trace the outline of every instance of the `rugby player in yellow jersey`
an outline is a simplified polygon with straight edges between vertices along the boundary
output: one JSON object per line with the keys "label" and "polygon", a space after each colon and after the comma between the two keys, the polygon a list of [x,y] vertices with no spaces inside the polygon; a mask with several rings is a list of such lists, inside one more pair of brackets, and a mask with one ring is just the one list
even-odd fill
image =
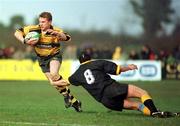
{"label": "rugby player in yellow jersey", "polygon": [[[43,73],[44,73],[47,78],[52,85],[57,84],[59,85],[54,87],[64,96],[65,104],[65,108],[72,107],[78,112],[81,112],[81,102],[75,98],[71,93],[70,95],[70,90],[67,85],[69,85],[67,81],[63,79],[61,75],[59,75],[59,71],[61,64],[62,60],[62,56],[60,52],[60,41],[70,41],[71,37],[61,29],[53,26],[52,23],[52,17],[51,13],[47,12],[42,12],[39,16],[39,24],[37,25],[32,25],[26,26],[16,30],[14,34],[16,38],[24,44],[27,44],[33,46],[35,51],[36,52],[38,61]],[[37,32],[40,34],[40,38],[36,44],[36,40],[31,39],[29,40],[25,40],[25,37],[27,33],[31,32],[33,31]]]}

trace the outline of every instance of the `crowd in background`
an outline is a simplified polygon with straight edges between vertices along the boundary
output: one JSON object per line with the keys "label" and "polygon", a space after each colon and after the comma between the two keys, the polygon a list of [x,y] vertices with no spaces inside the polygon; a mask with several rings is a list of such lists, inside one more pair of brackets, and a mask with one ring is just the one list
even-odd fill
{"label": "crowd in background", "polygon": [[127,52],[127,51],[123,49],[119,46],[116,47],[113,51],[105,49],[100,51],[101,50],[97,50],[95,47],[91,47],[83,48],[83,50],[89,53],[93,56],[94,59],[104,59],[121,60],[158,60],[165,61],[169,63],[174,63],[172,62],[180,61],[180,45],[176,46],[172,51],[162,50],[153,50],[150,46],[146,45],[142,45],[141,49],[137,50],[138,49],[132,49]]}
{"label": "crowd in background", "polygon": [[[180,45],[176,46],[172,51],[162,50],[155,50],[150,47],[151,46],[146,45],[142,45],[139,49],[137,48],[132,49],[128,50],[123,49],[121,46],[116,46],[114,50],[111,50],[107,48],[104,48],[98,49],[90,44],[84,45],[83,46],[79,48],[74,44],[69,44],[71,45],[64,46],[62,51],[63,55],[63,59],[67,59],[76,60],[78,55],[81,53],[79,52],[85,51],[90,54],[93,58],[94,59],[108,59],[125,61],[126,60],[152,60],[161,61],[162,71],[162,78],[165,79],[180,79]],[[31,59],[32,61],[36,61],[36,55],[33,49],[33,47],[29,46],[25,46],[25,48],[23,49],[18,49],[12,46],[10,47],[4,48],[0,48],[0,59],[18,59],[16,60]]]}
{"label": "crowd in background", "polygon": [[[173,51],[159,50],[153,50],[150,46],[146,45],[142,45],[141,49],[140,50],[132,49],[127,52],[120,47],[122,46],[117,46],[114,50],[110,50],[106,48],[104,49],[99,50],[92,46],[86,46],[79,48],[77,48],[77,46],[72,44],[65,47],[63,51],[63,58],[66,59],[76,59],[78,54],[82,51],[85,51],[92,55],[93,58],[96,59],[103,59],[122,60],[158,60],[165,61],[171,64],[172,64],[177,61],[180,61],[180,45],[176,46]],[[27,47],[23,50],[20,50],[13,47],[13,46],[2,49],[0,49],[0,59],[29,59],[36,60],[36,56],[31,46],[25,46]]]}
{"label": "crowd in background", "polygon": [[0,59],[15,59],[19,60],[26,59],[30,59],[34,61],[36,60],[36,56],[34,51],[33,48],[34,47],[28,46],[27,45],[25,49],[16,49],[15,47],[11,46],[9,47],[1,49],[0,47]]}

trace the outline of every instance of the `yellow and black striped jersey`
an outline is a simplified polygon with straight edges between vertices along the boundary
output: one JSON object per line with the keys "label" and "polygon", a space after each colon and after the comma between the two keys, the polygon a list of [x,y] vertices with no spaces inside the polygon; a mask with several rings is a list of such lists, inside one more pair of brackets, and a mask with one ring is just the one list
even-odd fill
{"label": "yellow and black striped jersey", "polygon": [[[58,37],[57,37],[53,35],[51,35],[47,33],[43,33],[41,30],[39,25],[28,25],[30,26],[26,26],[22,28],[15,30],[22,33],[24,37],[28,34],[27,33],[34,31],[39,33],[40,34],[40,38],[38,42],[34,47],[35,49],[35,53],[36,51],[37,55],[42,56],[46,56],[55,54],[60,51],[60,43]],[[51,25],[51,29],[52,29],[61,33],[63,32],[63,30],[59,28],[52,26]],[[70,40],[71,37],[70,36],[66,34],[67,38],[66,42],[67,41]]]}

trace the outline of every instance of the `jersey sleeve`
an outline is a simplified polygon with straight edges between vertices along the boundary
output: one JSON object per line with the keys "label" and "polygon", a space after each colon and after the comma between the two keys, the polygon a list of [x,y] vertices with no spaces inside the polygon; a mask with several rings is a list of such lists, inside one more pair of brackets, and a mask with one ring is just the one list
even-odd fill
{"label": "jersey sleeve", "polygon": [[76,81],[76,80],[74,76],[75,75],[71,75],[68,79],[70,83],[71,84],[77,86],[81,85]]}
{"label": "jersey sleeve", "polygon": [[66,41],[70,41],[71,40],[71,36],[65,32],[63,33],[65,34],[67,38]]}
{"label": "jersey sleeve", "polygon": [[24,30],[25,32],[24,27],[22,27],[16,30],[16,32],[18,32],[22,33],[22,34],[25,38],[25,34]]}
{"label": "jersey sleeve", "polygon": [[64,33],[65,34],[67,39],[64,41],[70,41],[71,40],[71,36],[65,32],[61,29],[56,27],[54,27],[54,30],[59,32],[60,33]]}
{"label": "jersey sleeve", "polygon": [[23,27],[22,27],[16,30],[17,32],[21,32],[23,35],[23,36],[27,35],[28,32],[29,34],[30,30],[37,29],[36,27],[38,26],[25,26]]}
{"label": "jersey sleeve", "polygon": [[120,74],[120,65],[118,65],[113,62],[107,61],[106,60],[102,61],[103,66],[102,64],[104,72],[108,73],[109,74],[116,75]]}

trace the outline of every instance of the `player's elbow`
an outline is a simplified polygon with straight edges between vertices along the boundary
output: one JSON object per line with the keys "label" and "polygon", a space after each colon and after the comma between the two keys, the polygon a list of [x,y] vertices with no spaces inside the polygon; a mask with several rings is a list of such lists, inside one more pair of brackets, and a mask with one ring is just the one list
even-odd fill
{"label": "player's elbow", "polygon": [[14,35],[17,39],[21,36],[24,36],[21,34],[17,31],[16,32],[15,30]]}
{"label": "player's elbow", "polygon": [[17,39],[17,31],[16,32],[15,30],[14,35]]}

